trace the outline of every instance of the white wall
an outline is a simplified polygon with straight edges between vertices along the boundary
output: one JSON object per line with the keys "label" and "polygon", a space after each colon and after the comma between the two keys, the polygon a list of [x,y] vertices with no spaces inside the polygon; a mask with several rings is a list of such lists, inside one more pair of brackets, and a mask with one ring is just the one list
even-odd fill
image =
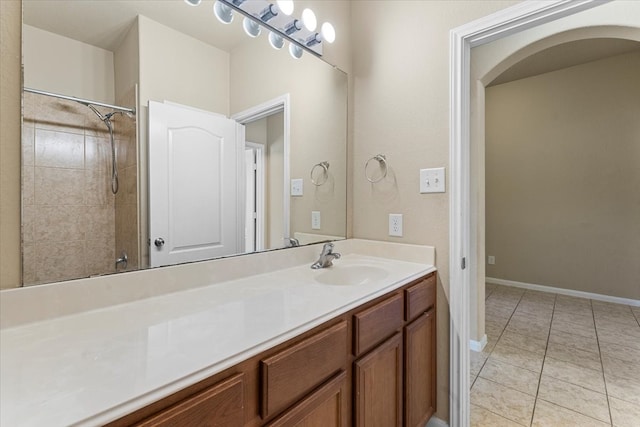
{"label": "white wall", "polygon": [[24,83],[26,87],[113,104],[115,100],[114,77],[114,56],[112,52],[27,25],[23,25],[23,47]]}
{"label": "white wall", "polygon": [[496,257],[496,265],[486,265],[488,277],[563,288],[625,298],[640,299],[640,262],[628,262],[640,259],[640,128],[640,50],[633,52],[488,88],[486,95],[486,253]]}

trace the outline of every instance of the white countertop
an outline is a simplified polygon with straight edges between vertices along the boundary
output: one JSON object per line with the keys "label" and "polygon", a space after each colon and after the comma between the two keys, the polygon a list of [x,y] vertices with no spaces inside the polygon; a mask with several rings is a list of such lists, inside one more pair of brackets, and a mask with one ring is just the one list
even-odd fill
{"label": "white countertop", "polygon": [[119,418],[283,342],[361,304],[399,287],[420,276],[435,270],[431,264],[394,260],[357,254],[347,254],[335,263],[334,268],[354,264],[379,266],[389,273],[387,277],[349,286],[335,286],[317,283],[314,278],[327,270],[311,270],[308,264],[138,300],[127,303],[3,329],[0,333],[1,426],[35,426],[100,425]]}

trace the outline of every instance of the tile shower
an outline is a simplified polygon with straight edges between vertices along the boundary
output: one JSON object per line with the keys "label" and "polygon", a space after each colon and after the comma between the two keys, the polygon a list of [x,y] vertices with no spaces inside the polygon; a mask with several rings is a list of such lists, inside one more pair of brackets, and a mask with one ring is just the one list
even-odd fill
{"label": "tile shower", "polygon": [[[75,102],[25,92],[23,102],[22,157],[22,224],[23,282],[24,286],[116,272],[115,262],[123,250],[128,254],[128,269],[136,269],[138,265],[137,147],[135,119],[119,115],[113,116],[119,181],[119,191],[114,195],[111,190],[111,152],[108,128],[88,107]],[[119,100],[121,105],[135,105],[135,93],[132,89],[128,95]]]}

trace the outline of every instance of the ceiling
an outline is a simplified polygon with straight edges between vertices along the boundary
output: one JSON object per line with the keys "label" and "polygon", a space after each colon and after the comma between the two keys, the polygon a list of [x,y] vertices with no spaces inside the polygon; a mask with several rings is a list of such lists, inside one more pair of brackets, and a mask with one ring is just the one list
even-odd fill
{"label": "ceiling", "polygon": [[640,49],[640,42],[625,39],[605,38],[595,38],[574,41],[554,46],[527,57],[508,69],[491,82],[488,86],[493,86],[578,65],[626,53]]}
{"label": "ceiling", "polygon": [[137,15],[143,15],[155,21],[226,51],[231,50],[249,38],[239,29],[242,20],[236,17],[231,25],[222,25],[213,14],[213,0],[205,0],[197,7],[189,6],[182,0],[23,0],[23,23],[111,51],[115,51],[135,21]]}

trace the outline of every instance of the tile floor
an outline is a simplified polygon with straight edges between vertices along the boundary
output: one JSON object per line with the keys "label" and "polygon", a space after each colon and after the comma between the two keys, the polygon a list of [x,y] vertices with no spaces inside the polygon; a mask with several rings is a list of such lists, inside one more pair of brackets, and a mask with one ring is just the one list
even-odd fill
{"label": "tile floor", "polygon": [[636,307],[502,286],[486,284],[486,331],[488,343],[482,352],[471,352],[471,426],[493,427],[508,426],[584,426],[640,427],[640,307]]}

